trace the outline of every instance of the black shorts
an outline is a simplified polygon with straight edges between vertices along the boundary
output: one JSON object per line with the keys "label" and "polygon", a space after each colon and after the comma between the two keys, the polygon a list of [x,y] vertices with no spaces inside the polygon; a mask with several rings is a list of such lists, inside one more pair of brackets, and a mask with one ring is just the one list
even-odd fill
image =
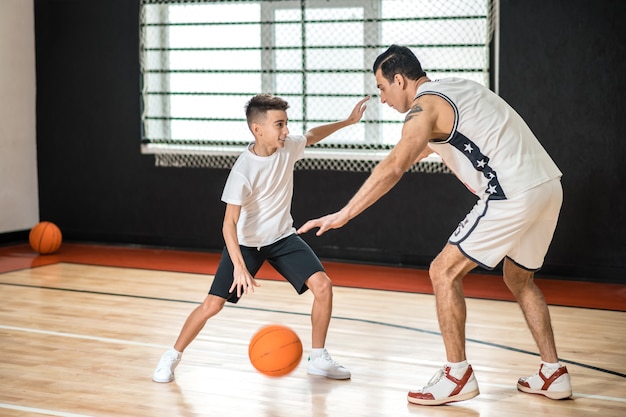
{"label": "black shorts", "polygon": [[[300,294],[304,293],[308,288],[305,283],[307,279],[317,272],[325,271],[318,257],[303,239],[298,234],[293,234],[270,245],[258,248],[240,245],[244,261],[250,274],[254,277],[263,264],[265,260],[285,278],[296,290]],[[229,294],[229,290],[233,283],[234,266],[225,246],[212,286],[209,293],[223,298],[230,302],[235,303],[239,300],[236,290]]]}

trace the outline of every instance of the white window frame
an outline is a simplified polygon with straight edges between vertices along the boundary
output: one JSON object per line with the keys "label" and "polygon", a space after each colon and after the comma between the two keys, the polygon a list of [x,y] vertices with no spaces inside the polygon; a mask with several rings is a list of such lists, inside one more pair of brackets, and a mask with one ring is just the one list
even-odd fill
{"label": "white window frame", "polygon": [[[381,45],[382,37],[381,18],[382,0],[307,0],[305,12],[318,8],[335,8],[358,7],[363,9],[363,45],[377,45],[378,48],[364,47],[363,78],[363,92],[372,96],[372,100],[377,100],[378,94],[371,72],[371,67],[377,55],[384,49]],[[186,159],[195,161],[213,157],[223,161],[225,166],[231,165],[232,159],[241,153],[249,141],[207,141],[203,143],[175,143],[175,141],[163,143],[142,137],[141,153],[154,155],[158,158],[169,154],[168,159],[178,160],[171,165],[186,166],[195,166],[185,162],[185,155],[196,155]],[[306,158],[317,161],[313,169],[337,169],[337,164],[331,161],[340,161],[341,169],[351,165],[351,161],[357,162],[359,170],[369,170],[379,161],[385,158],[393,146],[388,144],[377,146],[375,142],[371,142],[366,146],[323,146],[308,147],[305,153]],[[276,25],[262,24],[263,40],[271,39],[272,44],[263,44],[261,55],[262,91],[276,91],[275,54],[275,38],[272,33]],[[289,9],[300,9],[304,6],[301,0],[276,1],[260,1],[261,22],[274,22],[277,11]],[[382,138],[382,123],[373,123],[381,119],[381,106],[370,106],[366,112],[364,129],[366,138]],[[435,172],[446,172],[438,156],[433,155],[411,170]],[[169,63],[168,40],[168,26],[164,25],[159,29],[162,50],[161,63],[165,68]],[[170,100],[168,94],[163,94],[156,111],[166,115],[170,109]],[[166,137],[171,134],[171,121],[164,117],[160,122],[160,134]],[[158,3],[162,5],[160,19],[167,21],[167,1],[155,1],[145,0],[141,3]],[[161,87],[167,90],[169,88],[167,75],[162,75]],[[306,114],[302,121],[303,131],[313,126],[308,126]],[[497,67],[490,69],[492,79],[497,80]],[[218,165],[200,163],[196,166],[222,166]],[[496,25],[494,38],[496,43],[498,34]],[[398,124],[402,124],[402,115],[398,115]],[[146,123],[146,112],[142,117],[142,122]],[[155,100],[151,100],[151,105],[154,112]],[[157,161],[157,165],[170,165],[162,162]],[[242,110],[241,123],[245,124]],[[141,94],[147,94],[145,86]],[[318,163],[325,160],[332,162],[326,163]],[[248,99],[242,98],[242,103]],[[497,54],[494,59],[497,63]]]}

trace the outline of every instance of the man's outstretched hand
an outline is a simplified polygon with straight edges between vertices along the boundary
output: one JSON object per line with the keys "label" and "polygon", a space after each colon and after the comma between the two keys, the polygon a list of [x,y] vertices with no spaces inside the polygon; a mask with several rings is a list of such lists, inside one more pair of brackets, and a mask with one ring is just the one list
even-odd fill
{"label": "man's outstretched hand", "polygon": [[345,225],[349,221],[349,217],[341,211],[315,219],[309,220],[297,230],[297,234],[302,234],[307,232],[315,228],[320,228],[316,233],[317,236],[320,236],[327,231],[333,229],[337,229]]}

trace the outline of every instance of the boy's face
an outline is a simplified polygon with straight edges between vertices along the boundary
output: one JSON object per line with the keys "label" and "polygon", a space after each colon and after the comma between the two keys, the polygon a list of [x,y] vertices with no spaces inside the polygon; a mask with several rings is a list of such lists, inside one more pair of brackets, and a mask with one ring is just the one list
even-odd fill
{"label": "boy's face", "polygon": [[259,123],[256,124],[254,131],[255,138],[259,144],[269,148],[280,148],[284,147],[285,138],[290,133],[287,126],[288,120],[286,111],[280,110],[268,110],[265,119]]}

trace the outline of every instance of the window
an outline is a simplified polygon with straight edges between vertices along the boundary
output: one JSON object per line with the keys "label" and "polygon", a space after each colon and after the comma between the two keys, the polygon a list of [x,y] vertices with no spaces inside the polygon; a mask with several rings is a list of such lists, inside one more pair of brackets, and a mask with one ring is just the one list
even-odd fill
{"label": "window", "polygon": [[[415,52],[430,77],[462,76],[490,86],[490,45],[493,28],[494,4],[489,0],[312,0],[257,1],[247,0],[215,1],[173,1],[141,0],[141,32],[143,153],[155,154],[157,165],[227,167],[252,139],[245,122],[244,105],[255,93],[268,92],[281,96],[290,103],[289,120],[291,133],[299,134],[314,126],[346,117],[359,99],[366,95],[372,95],[363,122],[340,131],[307,151],[302,167],[318,169],[368,170],[384,157],[399,138],[403,120],[402,115],[380,103],[371,67],[377,55],[393,43],[409,46]],[[432,164],[421,164],[422,169],[441,169],[435,157]]]}

